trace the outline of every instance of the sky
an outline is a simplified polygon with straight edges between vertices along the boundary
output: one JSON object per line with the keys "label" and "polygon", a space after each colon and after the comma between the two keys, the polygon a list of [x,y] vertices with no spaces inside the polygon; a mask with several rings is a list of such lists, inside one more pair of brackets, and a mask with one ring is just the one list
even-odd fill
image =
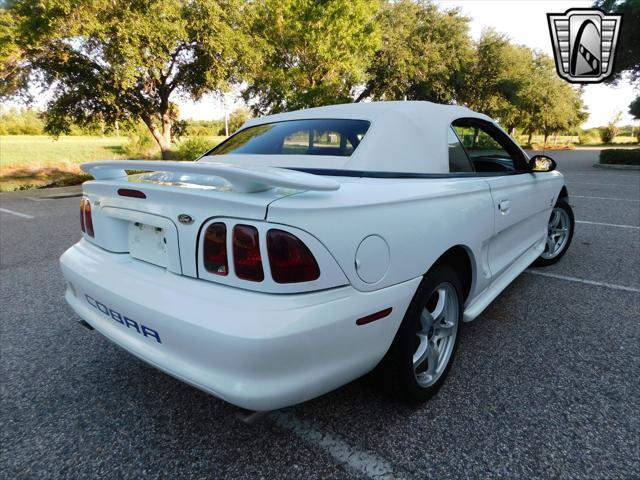
{"label": "sky", "polygon": [[[556,0],[441,0],[435,2],[445,9],[460,8],[463,14],[471,18],[470,26],[472,38],[478,39],[483,29],[493,26],[497,31],[507,34],[514,43],[522,44],[534,49],[541,50],[553,57],[552,45],[547,24],[546,13],[563,13],[570,8],[591,7],[593,2],[580,0],[570,1]],[[600,84],[584,86],[583,98],[589,112],[589,118],[582,127],[589,128],[603,125],[609,122],[617,112],[622,112],[622,124],[636,123],[628,113],[628,106],[637,94],[629,82],[625,82],[616,87]],[[179,100],[181,118],[206,119],[217,119],[223,117],[225,108],[222,100],[209,95],[198,102]],[[241,104],[236,95],[226,95],[226,109],[231,110]]]}

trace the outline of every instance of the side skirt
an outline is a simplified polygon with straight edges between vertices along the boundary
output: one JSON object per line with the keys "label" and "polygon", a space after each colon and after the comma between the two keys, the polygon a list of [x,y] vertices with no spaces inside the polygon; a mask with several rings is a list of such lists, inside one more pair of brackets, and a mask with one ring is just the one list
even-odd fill
{"label": "side skirt", "polygon": [[466,307],[463,316],[464,322],[469,322],[477,318],[498,295],[511,283],[532,263],[537,259],[544,250],[544,237],[528,250],[499,277],[495,279],[487,289],[486,289]]}

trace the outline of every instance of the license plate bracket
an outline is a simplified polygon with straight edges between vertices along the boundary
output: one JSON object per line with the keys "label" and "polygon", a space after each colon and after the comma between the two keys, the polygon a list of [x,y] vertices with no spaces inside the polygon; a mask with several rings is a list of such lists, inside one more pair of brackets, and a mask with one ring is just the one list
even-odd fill
{"label": "license plate bracket", "polygon": [[137,259],[163,267],[167,268],[169,261],[168,254],[166,233],[163,228],[145,224],[138,222],[131,222],[129,225],[129,251],[131,256]]}

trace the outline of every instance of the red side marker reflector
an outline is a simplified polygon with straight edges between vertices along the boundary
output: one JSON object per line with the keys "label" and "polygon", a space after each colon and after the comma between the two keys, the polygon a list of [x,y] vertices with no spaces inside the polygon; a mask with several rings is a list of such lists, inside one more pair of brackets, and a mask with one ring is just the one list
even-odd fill
{"label": "red side marker reflector", "polygon": [[146,194],[143,192],[138,190],[122,188],[117,191],[118,195],[122,196],[135,198],[146,199]]}
{"label": "red side marker reflector", "polygon": [[388,316],[392,311],[392,307],[388,308],[380,311],[366,316],[359,319],[356,322],[357,325],[364,325],[383,318]]}

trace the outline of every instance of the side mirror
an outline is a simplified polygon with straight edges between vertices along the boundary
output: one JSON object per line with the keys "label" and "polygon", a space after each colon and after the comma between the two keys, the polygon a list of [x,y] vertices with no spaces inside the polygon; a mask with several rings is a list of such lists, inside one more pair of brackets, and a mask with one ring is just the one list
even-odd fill
{"label": "side mirror", "polygon": [[557,165],[556,161],[549,157],[544,155],[535,155],[530,159],[528,164],[531,171],[534,172],[550,172],[556,169]]}

